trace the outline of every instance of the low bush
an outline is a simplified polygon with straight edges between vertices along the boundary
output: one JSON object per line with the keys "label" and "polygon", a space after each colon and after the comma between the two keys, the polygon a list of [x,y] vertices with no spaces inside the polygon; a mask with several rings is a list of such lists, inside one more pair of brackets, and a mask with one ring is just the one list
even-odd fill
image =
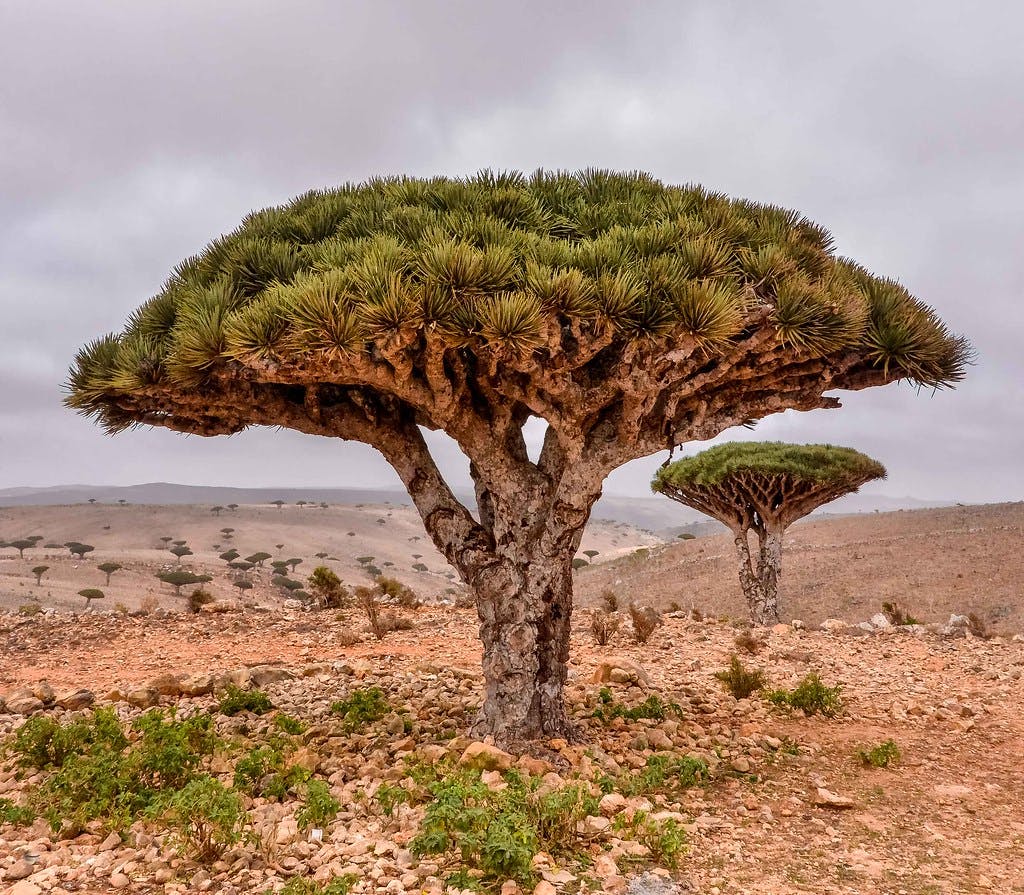
{"label": "low bush", "polygon": [[664,623],[660,613],[652,607],[639,607],[634,604],[629,604],[629,613],[636,642],[640,644],[646,644],[650,639],[656,628]]}
{"label": "low bush", "polygon": [[592,610],[590,628],[596,644],[604,646],[608,644],[619,628],[621,620],[618,615],[599,609]]}
{"label": "low bush", "polygon": [[200,775],[191,780],[182,788],[170,792],[156,803],[149,813],[167,824],[180,851],[185,857],[194,857],[203,862],[215,862],[225,851],[245,840],[250,820],[239,795],[209,775]]}
{"label": "low bush", "polygon": [[0,825],[9,824],[16,826],[27,826],[33,823],[36,817],[36,812],[29,807],[18,805],[6,798],[0,798]]}
{"label": "low bush", "polygon": [[841,685],[829,687],[824,684],[817,673],[812,672],[805,676],[793,690],[772,690],[767,695],[768,700],[776,706],[802,710],[807,715],[820,714],[831,719],[842,710]]}
{"label": "low bush", "polygon": [[679,705],[675,703],[666,703],[656,694],[649,695],[646,700],[633,707],[627,707],[614,699],[612,692],[609,688],[605,687],[598,692],[598,706],[594,712],[594,716],[608,722],[616,718],[622,718],[633,721],[642,719],[659,720],[665,720],[670,712],[682,718],[682,711]]}
{"label": "low bush", "polygon": [[271,711],[274,707],[268,696],[258,689],[247,690],[230,683],[219,700],[218,711],[221,715],[233,716],[245,711],[251,712],[257,715],[261,715]]}
{"label": "low bush", "polygon": [[896,743],[890,739],[870,749],[857,750],[856,756],[865,767],[886,768],[900,760],[901,754]]}
{"label": "low bush", "polygon": [[766,681],[764,673],[759,669],[747,669],[742,663],[738,656],[734,654],[731,658],[729,669],[715,673],[715,678],[720,681],[728,692],[736,699],[745,699],[755,692],[764,688]]}
{"label": "low bush", "polygon": [[606,783],[604,787],[610,791],[614,789],[627,796],[677,793],[707,783],[709,779],[709,769],[707,763],[702,759],[691,756],[682,756],[671,754],[657,754],[649,757],[644,767],[637,772],[621,778],[610,785]]}
{"label": "low bush", "polygon": [[215,598],[212,593],[200,587],[195,589],[187,598],[187,610],[193,613],[199,613],[203,607],[213,603]]}
{"label": "low bush", "polygon": [[300,735],[306,731],[306,724],[299,719],[284,713],[280,713],[274,717],[273,726],[284,733],[291,735]]}
{"label": "low bush", "polygon": [[755,655],[764,647],[765,643],[764,639],[749,628],[744,628],[741,632],[734,637],[734,644],[737,649],[742,651],[751,655]]}
{"label": "low bush", "polygon": [[324,829],[333,821],[339,812],[341,806],[331,794],[329,786],[322,780],[311,779],[306,783],[305,797],[302,805],[295,814],[296,820],[300,829],[319,828]]}
{"label": "low bush", "polygon": [[18,764],[43,771],[44,779],[30,792],[29,803],[57,831],[76,833],[95,820],[102,829],[125,829],[143,812],[153,808],[165,793],[178,791],[194,778],[203,759],[212,753],[216,745],[210,715],[197,715],[181,720],[156,709],[139,716],[128,730],[123,729],[112,710],[100,708],[90,716],[63,725],[41,716],[20,728],[9,748],[18,755]]}
{"label": "low bush", "polygon": [[492,789],[482,782],[479,773],[461,768],[428,785],[430,799],[426,806],[420,830],[410,845],[413,852],[420,855],[458,855],[467,876],[478,875],[485,885],[512,879],[527,887],[534,881],[533,857],[542,851],[556,858],[575,854],[583,843],[578,825],[587,815],[596,813],[598,800],[580,783],[553,790],[542,787],[540,778],[524,778],[515,772],[506,773],[504,789]]}
{"label": "low bush", "polygon": [[363,727],[378,720],[391,711],[391,707],[383,691],[378,686],[364,689],[355,689],[344,699],[336,701],[331,705],[331,713],[340,716],[346,729],[350,732]]}
{"label": "low bush", "polygon": [[[345,874],[333,878],[327,883],[319,884],[313,880],[305,877],[293,877],[277,895],[349,895],[358,878],[352,874]],[[272,890],[267,890],[267,895],[270,895]]]}
{"label": "low bush", "polygon": [[667,868],[676,869],[682,856],[686,851],[688,842],[685,829],[679,822],[671,818],[660,820],[653,818],[646,812],[638,811],[631,816],[621,815],[616,818],[613,828],[627,833],[630,837],[646,847],[654,861]]}
{"label": "low bush", "polygon": [[605,589],[601,594],[600,599],[601,605],[606,612],[613,613],[618,611],[620,607],[620,602],[617,594],[612,589]]}

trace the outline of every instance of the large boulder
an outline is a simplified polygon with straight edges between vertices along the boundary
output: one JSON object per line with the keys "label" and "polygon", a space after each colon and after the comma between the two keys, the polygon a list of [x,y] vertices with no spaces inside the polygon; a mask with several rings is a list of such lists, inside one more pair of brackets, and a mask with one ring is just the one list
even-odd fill
{"label": "large boulder", "polygon": [[633,684],[646,688],[651,687],[651,680],[646,671],[639,665],[631,660],[619,657],[608,657],[598,664],[591,679],[593,683],[608,683]]}
{"label": "large boulder", "polygon": [[81,710],[90,706],[95,702],[95,696],[93,692],[85,688],[81,689],[65,691],[57,695],[55,701],[58,706],[66,710],[73,711]]}
{"label": "large boulder", "polygon": [[504,771],[510,769],[516,760],[511,754],[504,751],[493,745],[484,742],[474,741],[467,746],[459,759],[459,765],[485,770],[497,770]]}

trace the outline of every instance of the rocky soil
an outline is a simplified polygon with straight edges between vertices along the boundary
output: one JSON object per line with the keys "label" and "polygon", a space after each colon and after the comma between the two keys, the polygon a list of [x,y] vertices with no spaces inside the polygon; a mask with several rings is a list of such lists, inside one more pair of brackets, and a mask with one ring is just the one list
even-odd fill
{"label": "rocky soil", "polygon": [[[33,712],[67,718],[105,701],[127,720],[154,703],[175,705],[180,714],[216,710],[214,691],[229,681],[265,690],[276,708],[306,722],[295,758],[328,782],[342,812],[320,835],[298,831],[295,800],[249,799],[247,807],[261,842],[236,849],[208,867],[181,857],[160,827],[137,822],[123,838],[99,829],[62,841],[40,820],[27,829],[0,825],[0,894],[210,891],[232,893],[276,891],[295,876],[321,881],[352,873],[355,893],[443,892],[451,861],[414,856],[409,846],[423,818],[423,805],[403,805],[388,819],[373,798],[382,783],[414,788],[407,762],[481,768],[485,782],[500,787],[500,770],[510,763],[554,786],[636,775],[652,755],[694,756],[708,762],[710,782],[684,791],[602,797],[599,811],[584,820],[585,855],[574,863],[537,856],[537,895],[561,892],[856,893],[1024,892],[1024,643],[1018,638],[977,639],[955,624],[946,635],[923,628],[866,630],[833,621],[825,631],[778,625],[746,664],[764,669],[772,687],[790,687],[811,670],[842,688],[845,710],[833,719],[785,712],[758,697],[734,700],[714,677],[737,649],[735,626],[673,613],[646,646],[633,643],[623,632],[607,647],[593,645],[585,611],[577,614],[569,695],[580,742],[546,742],[536,756],[511,757],[462,736],[481,698],[474,614],[468,610],[422,609],[407,613],[416,627],[342,648],[343,634],[359,627],[352,615],[320,612],[244,613],[132,617],[94,613],[83,617],[0,615],[0,738],[8,737]],[[687,832],[688,850],[676,869],[664,866],[619,821],[641,812],[678,820]],[[374,685],[384,690],[391,710],[364,729],[346,731],[328,709],[333,701]],[[605,687],[616,705],[637,706],[653,695],[679,707],[660,719],[596,718]],[[238,743],[258,742],[273,721],[271,715],[217,716],[218,732]],[[9,758],[0,767],[0,797],[19,802],[32,784]],[[903,757],[887,769],[865,768],[855,754],[891,738]],[[229,759],[217,755],[210,770],[230,780]]]}

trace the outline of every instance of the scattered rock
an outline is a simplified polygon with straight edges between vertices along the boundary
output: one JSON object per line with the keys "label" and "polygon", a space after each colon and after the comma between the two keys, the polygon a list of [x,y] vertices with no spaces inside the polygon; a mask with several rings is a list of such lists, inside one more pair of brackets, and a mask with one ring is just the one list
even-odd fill
{"label": "scattered rock", "polygon": [[840,810],[851,809],[855,807],[855,802],[851,797],[838,794],[823,787],[817,787],[814,803],[818,806],[831,809]]}
{"label": "scattered rock", "polygon": [[95,696],[93,692],[87,689],[77,689],[79,690],[67,691],[57,696],[55,701],[57,705],[66,710],[73,711],[81,710],[90,706],[95,702]]}
{"label": "scattered rock", "polygon": [[474,741],[468,745],[458,761],[460,765],[477,768],[484,770],[509,770],[515,762],[515,757],[493,745],[478,741]]}

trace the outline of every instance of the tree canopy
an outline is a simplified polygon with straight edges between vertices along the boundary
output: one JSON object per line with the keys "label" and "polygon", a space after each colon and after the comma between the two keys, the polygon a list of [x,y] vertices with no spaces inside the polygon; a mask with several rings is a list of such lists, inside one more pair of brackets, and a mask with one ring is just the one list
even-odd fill
{"label": "tree canopy", "polygon": [[[327,407],[370,418],[393,410],[382,397],[393,393],[396,371],[406,380],[400,396],[423,426],[445,427],[470,366],[480,382],[476,401],[518,401],[542,416],[556,404],[564,416],[574,395],[579,424],[595,423],[623,387],[602,388],[602,374],[617,363],[649,364],[671,345],[675,357],[647,373],[665,378],[665,394],[688,379],[721,380],[700,370],[710,359],[764,355],[773,380],[787,366],[782,382],[796,390],[827,372],[845,387],[901,378],[936,387],[961,378],[968,355],[965,342],[951,335],[931,310],[895,281],[874,276],[855,263],[835,256],[829,232],[792,210],[726,197],[697,186],[667,186],[647,175],[588,171],[575,174],[542,172],[533,175],[484,173],[465,180],[392,178],[304,194],[288,204],[249,214],[240,227],[180,264],[162,290],[134,313],[123,333],[102,338],[80,351],[70,375],[68,403],[115,431],[143,422],[206,433],[231,432],[256,423],[287,423],[296,404],[314,420]],[[526,374],[541,369],[563,389],[539,394]],[[315,399],[292,388],[314,383],[323,385]],[[229,401],[240,390],[252,398],[243,408]],[[756,393],[759,376],[749,375],[746,390]],[[670,424],[655,446],[673,440]]]}
{"label": "tree canopy", "polygon": [[867,481],[885,477],[887,471],[879,462],[851,448],[822,444],[800,445],[777,442],[730,442],[703,451],[692,457],[681,459],[661,468],[654,477],[652,489],[694,507],[733,527],[750,528],[765,522],[787,525],[821,505],[856,489]]}

